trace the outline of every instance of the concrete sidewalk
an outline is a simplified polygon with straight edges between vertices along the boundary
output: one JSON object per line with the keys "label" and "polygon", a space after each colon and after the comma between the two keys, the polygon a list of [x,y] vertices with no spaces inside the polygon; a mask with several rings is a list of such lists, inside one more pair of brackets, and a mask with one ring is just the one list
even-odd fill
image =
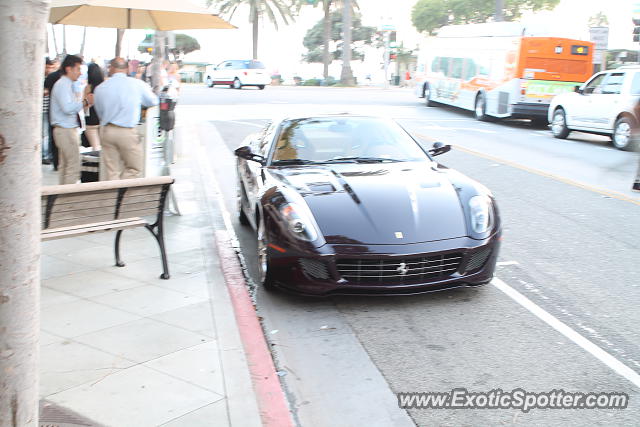
{"label": "concrete sidewalk", "polygon": [[[196,183],[201,183],[199,172],[189,157],[181,157],[172,169],[181,216],[165,217],[165,235],[171,280],[160,280],[161,264],[157,243],[146,229],[127,230],[123,233],[121,253],[126,266],[122,268],[114,267],[113,250],[114,233],[110,232],[42,243],[40,394],[45,401],[40,421],[62,421],[60,411],[70,410],[93,421],[93,425],[122,426],[262,426],[260,409],[227,287],[224,280],[215,244],[215,231],[204,194]],[[48,166],[43,166],[43,184],[57,184],[57,174]]]}

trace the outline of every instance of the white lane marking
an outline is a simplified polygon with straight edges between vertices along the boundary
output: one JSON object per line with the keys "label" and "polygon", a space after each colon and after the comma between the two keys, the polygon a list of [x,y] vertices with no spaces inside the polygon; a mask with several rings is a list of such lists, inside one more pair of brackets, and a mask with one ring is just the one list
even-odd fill
{"label": "white lane marking", "polygon": [[265,125],[263,124],[258,124],[250,122],[237,120],[229,120],[226,122],[230,122],[238,124],[253,126],[261,128],[265,127]]}
{"label": "white lane marking", "polygon": [[490,283],[540,319],[582,348],[621,376],[640,388],[640,375],[632,369],[627,366],[592,342],[587,339],[533,302],[525,296],[498,278],[494,278]]}
{"label": "white lane marking", "polygon": [[496,265],[499,266],[520,265],[519,264],[519,262],[515,261],[506,261],[502,262],[497,262]]}

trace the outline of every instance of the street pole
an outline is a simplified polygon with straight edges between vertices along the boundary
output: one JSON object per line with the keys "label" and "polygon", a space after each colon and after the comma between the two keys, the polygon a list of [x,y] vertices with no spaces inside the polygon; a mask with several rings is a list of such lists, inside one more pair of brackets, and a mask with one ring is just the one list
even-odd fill
{"label": "street pole", "polygon": [[385,49],[384,50],[384,89],[389,89],[389,80],[388,71],[390,60],[390,31],[385,31],[384,34]]}
{"label": "street pole", "polygon": [[165,43],[166,33],[163,31],[155,31],[154,38],[154,46],[153,50],[154,56],[152,62],[151,86],[156,94],[159,94],[162,88],[163,83],[161,79],[162,65],[165,58],[166,41]]}
{"label": "street pole", "polygon": [[350,65],[351,61],[351,28],[352,24],[351,13],[351,0],[343,0],[343,56],[343,62],[340,81],[341,80],[341,84],[350,86],[354,84],[354,80],[352,70]]}
{"label": "street pole", "polygon": [[0,67],[0,90],[2,94],[3,112],[0,116],[0,427],[34,427],[38,425],[39,393],[38,373],[40,312],[40,238],[41,216],[41,144],[43,80],[46,24],[49,16],[49,0],[34,0],[28,1],[0,0],[0,56],[8,66]]}

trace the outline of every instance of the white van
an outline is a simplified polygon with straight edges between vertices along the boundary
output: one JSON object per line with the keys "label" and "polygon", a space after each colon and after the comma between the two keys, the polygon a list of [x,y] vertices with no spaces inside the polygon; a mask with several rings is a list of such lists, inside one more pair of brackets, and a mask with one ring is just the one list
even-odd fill
{"label": "white van", "polygon": [[256,86],[262,90],[270,83],[271,79],[267,72],[265,67],[262,62],[255,60],[226,60],[214,67],[208,68],[206,80],[209,87],[216,85],[226,85],[236,89],[240,89],[244,86]]}

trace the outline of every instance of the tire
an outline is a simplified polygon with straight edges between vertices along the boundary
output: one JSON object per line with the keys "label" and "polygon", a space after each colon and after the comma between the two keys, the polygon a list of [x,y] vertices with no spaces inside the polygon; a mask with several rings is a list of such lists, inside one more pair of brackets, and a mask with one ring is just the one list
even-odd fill
{"label": "tire", "polygon": [[238,180],[237,200],[238,212],[238,218],[241,225],[246,226],[250,225],[250,222],[244,211],[242,207],[242,201],[244,197],[244,190],[242,184],[240,180]]}
{"label": "tire", "polygon": [[268,251],[264,221],[261,217],[258,220],[257,245],[258,267],[258,280],[261,286],[267,291],[271,291],[275,288],[270,271],[270,263]]}
{"label": "tire", "polygon": [[265,89],[265,85],[258,85],[258,87],[260,90],[264,90]]}
{"label": "tire", "polygon": [[232,84],[232,87],[235,89],[242,89],[242,84],[238,78],[235,78]]}
{"label": "tire", "polygon": [[477,120],[482,121],[490,121],[489,117],[486,113],[486,98],[483,93],[479,93],[476,98],[474,106],[474,115]]}
{"label": "tire", "polygon": [[437,105],[434,101],[431,100],[431,91],[429,86],[427,85],[426,84],[424,91],[425,105],[428,107],[433,107]]}
{"label": "tire", "polygon": [[551,124],[551,131],[554,137],[560,139],[566,139],[571,131],[566,124],[566,114],[563,108],[557,108],[554,112]]}
{"label": "tire", "polygon": [[631,119],[627,117],[620,117],[616,122],[614,126],[614,131],[611,137],[613,146],[620,150],[631,150],[634,144],[632,137],[632,133],[633,123]]}

